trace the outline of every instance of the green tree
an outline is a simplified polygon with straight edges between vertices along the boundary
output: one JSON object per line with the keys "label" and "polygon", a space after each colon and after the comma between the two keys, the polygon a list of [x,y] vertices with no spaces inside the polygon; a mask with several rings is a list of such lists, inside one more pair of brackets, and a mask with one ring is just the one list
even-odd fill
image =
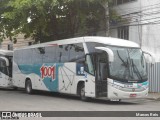
{"label": "green tree", "polygon": [[4,38],[9,36],[10,40],[15,40],[17,34],[21,34],[19,33],[25,34],[25,38],[30,37],[32,37],[36,42],[38,41],[43,42],[56,40],[60,39],[86,35],[94,35],[101,28],[99,24],[105,24],[106,27],[105,21],[110,18],[105,18],[106,8],[105,10],[103,4],[107,2],[109,0],[0,0],[0,9],[1,7],[0,16],[0,33],[1,39],[5,39]]}

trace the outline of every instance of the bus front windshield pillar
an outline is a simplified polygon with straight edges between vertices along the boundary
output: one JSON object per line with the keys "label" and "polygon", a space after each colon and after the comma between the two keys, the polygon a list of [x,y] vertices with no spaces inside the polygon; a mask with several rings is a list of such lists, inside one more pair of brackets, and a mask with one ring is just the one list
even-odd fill
{"label": "bus front windshield pillar", "polygon": [[94,75],[94,69],[92,60],[92,56],[90,55],[86,55],[86,63],[85,70],[89,73],[93,75]]}

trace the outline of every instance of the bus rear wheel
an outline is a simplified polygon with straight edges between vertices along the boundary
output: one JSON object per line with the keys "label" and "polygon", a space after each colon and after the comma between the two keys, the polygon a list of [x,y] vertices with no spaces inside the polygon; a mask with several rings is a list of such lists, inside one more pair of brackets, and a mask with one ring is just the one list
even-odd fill
{"label": "bus rear wheel", "polygon": [[31,94],[32,94],[33,90],[32,89],[32,85],[31,80],[27,80],[25,86],[26,93]]}

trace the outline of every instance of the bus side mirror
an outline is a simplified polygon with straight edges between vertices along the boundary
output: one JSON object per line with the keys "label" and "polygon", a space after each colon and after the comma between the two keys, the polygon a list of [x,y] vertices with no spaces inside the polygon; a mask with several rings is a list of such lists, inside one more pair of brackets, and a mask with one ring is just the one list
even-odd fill
{"label": "bus side mirror", "polygon": [[144,51],[143,52],[144,56],[147,63],[149,63],[154,64],[155,62],[155,56],[152,54],[148,52]]}
{"label": "bus side mirror", "polygon": [[7,58],[3,57],[0,57],[0,61],[1,60],[5,62],[5,65],[3,65],[8,67],[9,66],[9,62]]}
{"label": "bus side mirror", "polygon": [[95,49],[97,49],[102,50],[107,52],[109,57],[109,62],[113,62],[114,60],[114,55],[113,51],[109,48],[105,47],[95,47]]}

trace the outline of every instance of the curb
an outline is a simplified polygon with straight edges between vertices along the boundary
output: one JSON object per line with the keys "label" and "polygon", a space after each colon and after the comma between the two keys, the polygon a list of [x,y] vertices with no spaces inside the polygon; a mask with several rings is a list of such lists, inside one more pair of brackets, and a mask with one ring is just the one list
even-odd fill
{"label": "curb", "polygon": [[160,101],[160,93],[155,92],[157,93],[153,92],[151,94],[150,92],[146,98],[147,99],[151,100]]}
{"label": "curb", "polygon": [[158,98],[147,98],[145,99],[152,100],[160,101],[160,97]]}
{"label": "curb", "polygon": [[145,99],[154,100],[160,101],[160,96],[156,97],[154,96],[150,96],[152,97],[148,97]]}

